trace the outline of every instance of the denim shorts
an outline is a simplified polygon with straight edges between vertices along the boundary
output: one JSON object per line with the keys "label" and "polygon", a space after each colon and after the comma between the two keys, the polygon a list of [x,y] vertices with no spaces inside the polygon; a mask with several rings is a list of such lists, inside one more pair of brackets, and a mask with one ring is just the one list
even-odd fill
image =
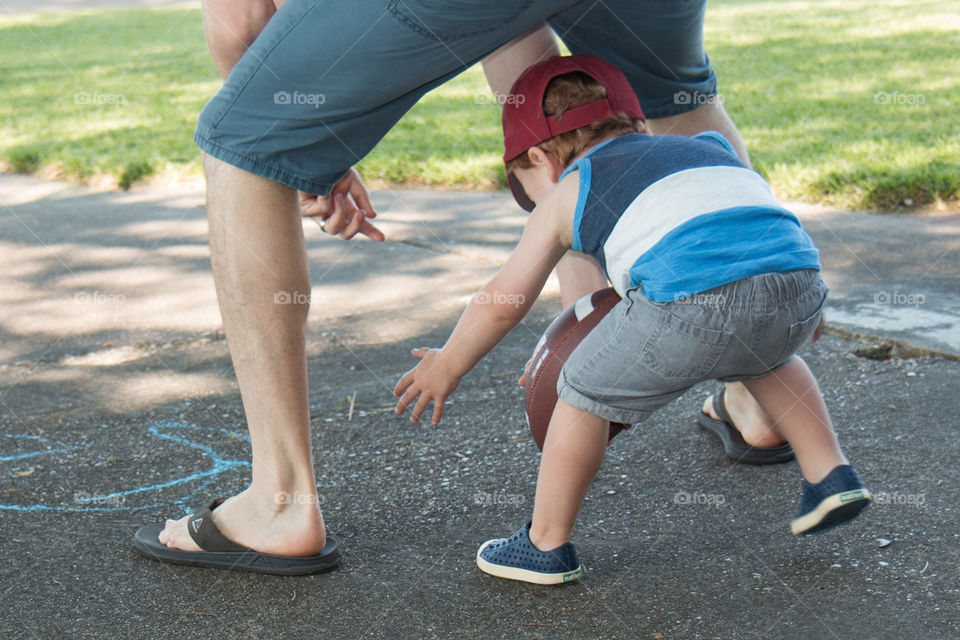
{"label": "denim shorts", "polygon": [[729,382],[765,376],[790,360],[816,329],[828,289],[817,270],[807,269],[784,273],[771,273],[752,276],[670,303],[655,303],[644,296],[639,288],[632,289],[573,351],[558,378],[558,395],[571,405],[614,422],[631,424],[640,422],[699,382],[715,379]]}
{"label": "denim shorts", "polygon": [[[597,55],[620,67],[630,80],[648,117],[662,117],[691,110],[716,91],[716,79],[703,48],[704,0],[496,0],[286,0],[234,68],[224,85],[201,113],[194,139],[204,152],[234,166],[303,191],[325,195],[350,167],[363,158],[423,94],[453,77],[510,40],[547,20],[573,53]],[[485,94],[468,101],[499,109],[499,103]],[[450,107],[464,109],[461,102]]]}

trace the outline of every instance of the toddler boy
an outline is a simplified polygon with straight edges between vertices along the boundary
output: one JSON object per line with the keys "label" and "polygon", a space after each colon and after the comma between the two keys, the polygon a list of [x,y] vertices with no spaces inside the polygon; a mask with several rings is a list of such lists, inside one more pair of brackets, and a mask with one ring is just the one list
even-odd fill
{"label": "toddler boy", "polygon": [[517,200],[533,210],[517,247],[502,269],[470,304],[443,348],[414,350],[421,363],[402,377],[395,389],[398,415],[416,400],[411,419],[417,420],[432,401],[434,425],[441,420],[444,402],[463,376],[523,318],[562,255],[570,249],[596,257],[622,299],[570,355],[558,382],[558,399],[544,443],[532,520],[510,537],[486,541],[476,554],[479,569],[500,577],[550,585],[579,578],[582,570],[570,535],[583,500],[605,454],[609,422],[638,423],[704,380],[742,381],[793,448],[802,471],[802,499],[790,527],[796,535],[824,530],[853,518],[872,500],[868,491],[842,453],[815,379],[803,361],[792,356],[816,329],[828,289],[819,276],[818,252],[794,215],[779,205],[765,181],[741,162],[721,135],[710,132],[691,137],[646,135],[639,103],[622,73],[602,60],[587,56],[555,57],[529,68],[515,83],[503,112],[506,172]]}

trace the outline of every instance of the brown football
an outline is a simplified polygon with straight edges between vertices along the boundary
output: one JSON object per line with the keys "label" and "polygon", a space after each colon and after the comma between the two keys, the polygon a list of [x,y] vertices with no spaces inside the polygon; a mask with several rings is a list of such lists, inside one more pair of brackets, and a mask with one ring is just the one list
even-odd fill
{"label": "brown football", "polygon": [[[550,420],[558,398],[556,388],[558,377],[567,358],[582,340],[621,299],[613,288],[607,288],[583,297],[556,317],[547,328],[538,342],[526,371],[525,398],[526,417],[533,438],[538,448],[542,450]],[[622,430],[631,426],[619,423],[611,423],[609,435],[610,440]]]}

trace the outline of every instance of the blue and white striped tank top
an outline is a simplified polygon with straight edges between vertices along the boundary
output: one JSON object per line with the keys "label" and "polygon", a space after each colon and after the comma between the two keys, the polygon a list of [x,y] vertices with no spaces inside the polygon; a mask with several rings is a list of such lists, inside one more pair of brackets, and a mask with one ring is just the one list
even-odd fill
{"label": "blue and white striped tank top", "polygon": [[820,267],[818,253],[796,216],[781,206],[762,177],[740,161],[727,141],[717,132],[706,132],[693,137],[630,134],[601,143],[565,170],[564,175],[575,169],[579,171],[580,188],[574,221],[573,249],[596,257],[619,295],[639,285],[647,297],[656,302],[669,302],[753,275]]}

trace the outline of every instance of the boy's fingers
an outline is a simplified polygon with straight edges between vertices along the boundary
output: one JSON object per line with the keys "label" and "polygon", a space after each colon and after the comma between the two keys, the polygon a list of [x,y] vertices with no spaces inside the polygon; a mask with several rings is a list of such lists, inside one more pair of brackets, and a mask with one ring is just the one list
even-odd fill
{"label": "boy's fingers", "polygon": [[442,418],[444,406],[444,402],[434,398],[434,409],[432,419],[432,425],[437,426],[440,422]]}
{"label": "boy's fingers", "polygon": [[417,397],[420,393],[419,389],[415,384],[411,384],[404,392],[398,405],[399,409],[398,414],[402,414]]}
{"label": "boy's fingers", "polygon": [[426,409],[431,399],[425,394],[421,394],[417,401],[411,416],[411,422],[418,422],[422,414]]}
{"label": "boy's fingers", "polygon": [[411,349],[411,354],[418,359],[422,359],[430,349],[423,347],[418,348]]}
{"label": "boy's fingers", "polygon": [[534,359],[532,355],[531,357],[525,365],[521,376],[518,382],[521,387],[525,387],[527,376]]}
{"label": "boy's fingers", "polygon": [[395,410],[396,415],[402,415],[406,410],[409,404],[409,400],[404,396],[399,399],[396,405]]}
{"label": "boy's fingers", "polygon": [[399,379],[394,388],[393,393],[395,397],[400,397],[403,392],[410,384],[409,380],[413,371],[408,371]]}

